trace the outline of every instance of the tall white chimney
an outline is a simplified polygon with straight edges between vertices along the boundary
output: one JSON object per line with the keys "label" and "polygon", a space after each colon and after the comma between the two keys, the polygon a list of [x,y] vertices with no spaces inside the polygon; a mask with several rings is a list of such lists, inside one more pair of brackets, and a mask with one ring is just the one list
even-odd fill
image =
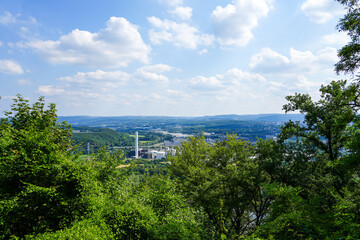
{"label": "tall white chimney", "polygon": [[138,131],[136,131],[135,134],[135,157],[137,160],[138,156]]}

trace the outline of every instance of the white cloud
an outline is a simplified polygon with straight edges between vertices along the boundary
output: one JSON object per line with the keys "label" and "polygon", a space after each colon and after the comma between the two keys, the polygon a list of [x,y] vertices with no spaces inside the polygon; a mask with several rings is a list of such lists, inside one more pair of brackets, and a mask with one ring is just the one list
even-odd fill
{"label": "white cloud", "polygon": [[223,94],[231,94],[234,90],[238,89],[245,90],[250,86],[254,84],[263,84],[267,81],[264,77],[258,74],[254,74],[247,72],[245,72],[237,68],[233,68],[229,70],[224,74],[218,74],[214,76],[207,77],[201,76],[194,77],[189,80],[189,87],[195,90],[209,92],[220,92]]}
{"label": "white cloud", "polygon": [[160,94],[155,93],[151,93],[150,96],[149,100],[164,101],[165,101],[166,98],[163,96],[158,95]]}
{"label": "white cloud", "polygon": [[1,42],[0,40],[0,46],[4,45],[3,44],[2,40]]}
{"label": "white cloud", "polygon": [[17,99],[17,96],[0,96],[0,100],[12,100]]}
{"label": "white cloud", "polygon": [[31,85],[31,82],[27,79],[19,79],[18,81],[17,79],[17,84],[21,86],[30,85]]}
{"label": "white cloud", "polygon": [[117,71],[107,72],[100,70],[98,70],[94,72],[79,72],[76,74],[72,76],[58,78],[60,80],[73,83],[85,84],[89,84],[103,86],[109,85],[112,86],[117,86],[125,84],[129,79],[130,75],[126,73],[121,71]]}
{"label": "white cloud", "polygon": [[290,58],[286,57],[268,48],[264,48],[258,53],[252,56],[249,65],[251,69],[255,72],[270,73],[292,73],[296,72],[301,73],[314,73],[327,70],[329,67],[333,68],[333,65],[338,61],[337,52],[336,48],[327,47],[316,52],[315,54],[310,51],[301,51],[291,48],[290,51]]}
{"label": "white cloud", "polygon": [[208,53],[208,50],[207,49],[203,49],[198,52],[201,56],[202,55]]}
{"label": "white cloud", "polygon": [[334,33],[323,36],[322,39],[323,42],[328,45],[343,46],[350,42],[350,37],[344,32],[337,32],[339,33]]}
{"label": "white cloud", "polygon": [[179,6],[177,7],[173,10],[169,11],[170,14],[171,12],[171,14],[176,16],[183,20],[186,20],[191,19],[192,15],[192,13],[193,9],[191,7],[187,7]]}
{"label": "white cloud", "polygon": [[305,76],[298,76],[297,78],[298,82],[295,84],[297,88],[299,88],[308,92],[310,91],[313,92],[317,92],[321,85],[325,83],[323,82],[312,81],[308,80]]}
{"label": "white cloud", "polygon": [[182,91],[170,89],[166,89],[168,90],[166,92],[172,97],[184,99],[184,100],[187,99],[191,98],[192,97],[188,94]]}
{"label": "white cloud", "polygon": [[170,66],[163,64],[157,64],[155,65],[148,65],[137,69],[132,73],[128,73],[120,71],[108,71],[98,70],[94,72],[79,72],[72,76],[59,77],[59,80],[63,82],[66,89],[71,89],[76,88],[83,89],[89,91],[96,91],[107,92],[112,91],[119,88],[118,87],[126,85],[128,88],[130,84],[141,85],[148,84],[152,86],[158,84],[167,84],[169,81],[169,79],[161,73],[171,71],[173,68]]}
{"label": "white cloud", "polygon": [[318,72],[322,70],[327,70],[329,67],[333,69],[333,65],[338,61],[337,52],[336,48],[327,47],[316,52],[315,54],[310,51],[299,51],[292,48],[290,50],[290,55],[291,67],[296,71],[302,72],[314,73]]}
{"label": "white cloud", "polygon": [[228,70],[226,74],[224,76],[224,80],[226,80],[226,83],[231,85],[239,85],[245,82],[248,83],[262,83],[266,82],[266,79],[262,76],[259,74],[255,74],[243,71],[241,69],[235,68],[231,68],[233,69]]}
{"label": "white cloud", "polygon": [[325,23],[335,17],[335,16],[344,14],[344,10],[336,1],[330,0],[307,0],[301,5],[301,9],[307,17],[309,17],[311,21],[313,21],[316,23],[320,24]]}
{"label": "white cloud", "polygon": [[309,65],[312,65],[315,61],[316,63],[317,57],[310,51],[299,51],[295,49],[291,48],[290,51],[290,53],[291,63],[296,65],[298,67],[303,68]]}
{"label": "white cloud", "polygon": [[317,60],[318,61],[323,64],[327,64],[325,63],[331,64],[331,65],[335,63],[339,60],[337,54],[337,49],[330,47],[326,47],[316,52]]}
{"label": "white cloud", "polygon": [[226,7],[218,6],[216,8],[212,13],[211,18],[214,30],[214,33],[216,37],[218,42],[222,45],[232,45],[243,46],[247,45],[249,41],[253,38],[252,29],[256,27],[259,19],[266,16],[271,8],[271,2],[266,0],[234,0],[232,4],[228,4]]}
{"label": "white cloud", "polygon": [[223,86],[223,84],[221,80],[222,78],[223,77],[219,75],[219,76],[206,77],[202,76],[198,76],[190,79],[190,87],[194,89],[201,90],[206,90],[204,91],[213,90],[218,90],[222,88]]}
{"label": "white cloud", "polygon": [[7,12],[5,12],[4,15],[0,16],[0,24],[5,25],[7,25],[12,24],[17,22],[16,16],[15,18],[11,13]]}
{"label": "white cloud", "polygon": [[2,15],[0,15],[0,24],[3,25],[8,26],[12,24],[17,24],[26,25],[28,26],[37,24],[37,22],[35,18],[33,17],[29,17],[28,19],[24,19],[21,15],[21,14],[14,15],[9,12],[6,12]]}
{"label": "white cloud", "polygon": [[8,74],[23,74],[24,72],[20,64],[13,60],[0,60],[0,72]]}
{"label": "white cloud", "polygon": [[134,80],[139,84],[150,83],[148,82],[153,83],[167,84],[169,81],[169,79],[165,76],[161,74],[159,74],[155,72],[149,71],[142,68],[138,69],[136,71],[133,75]]}
{"label": "white cloud", "polygon": [[38,91],[40,94],[44,94],[45,96],[58,95],[63,93],[66,91],[63,89],[54,87],[50,85],[43,85],[38,87]]}
{"label": "white cloud", "polygon": [[137,29],[137,26],[132,24],[124,18],[112,17],[106,22],[106,28],[97,33],[93,33],[76,29],[70,33],[61,37],[56,41],[33,41],[26,44],[32,48],[48,61],[54,64],[66,63],[71,64],[78,64],[95,67],[114,67],[127,66],[130,62],[139,61],[145,63],[149,62],[148,58],[151,48],[143,42],[140,34]]}
{"label": "white cloud", "polygon": [[173,7],[178,6],[183,4],[183,0],[159,0],[159,3],[169,5],[167,6],[171,6]]}
{"label": "white cloud", "polygon": [[172,21],[166,20],[162,20],[158,18],[153,16],[148,18],[148,20],[153,26],[159,30],[158,32],[153,29],[152,28],[149,32],[150,41],[154,44],[161,44],[164,42],[169,42],[173,43],[176,47],[183,47],[189,49],[196,49],[197,47],[202,45],[207,46],[212,45],[214,39],[212,35],[204,34],[200,34],[198,29],[185,23],[177,23]]}
{"label": "white cloud", "polygon": [[57,87],[55,87],[51,85],[44,85],[38,87],[38,93],[47,96],[60,96],[60,98],[63,98],[72,103],[71,104],[71,105],[79,107],[92,105],[96,101],[102,105],[104,101],[115,101],[116,97],[111,94],[105,93],[107,94],[101,94],[96,92],[92,92],[86,89],[87,90],[67,90],[63,88]]}
{"label": "white cloud", "polygon": [[154,64],[156,65],[151,65],[145,66],[139,69],[145,70],[143,71],[148,71],[152,72],[159,73],[165,72],[173,70],[173,67],[170,66],[165,64]]}
{"label": "white cloud", "polygon": [[286,66],[290,64],[290,60],[286,57],[268,48],[264,48],[258,53],[252,56],[250,62],[249,66],[256,72],[270,72],[277,71],[281,70],[284,66]]}

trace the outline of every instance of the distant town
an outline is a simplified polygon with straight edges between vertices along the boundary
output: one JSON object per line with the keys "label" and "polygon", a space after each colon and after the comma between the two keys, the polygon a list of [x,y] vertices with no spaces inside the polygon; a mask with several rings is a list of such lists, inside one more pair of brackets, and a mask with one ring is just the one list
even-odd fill
{"label": "distant town", "polygon": [[164,158],[169,154],[175,155],[176,147],[180,146],[182,142],[193,136],[204,136],[206,142],[211,144],[217,141],[225,138],[227,134],[236,134],[237,137],[254,143],[259,139],[264,139],[275,138],[279,132],[281,125],[289,120],[296,121],[302,121],[304,117],[300,114],[262,114],[260,115],[228,115],[197,117],[169,117],[143,116],[133,117],[129,116],[121,117],[90,117],[86,116],[60,117],[59,121],[66,121],[73,125],[73,134],[72,139],[82,153],[88,155],[92,153],[96,153],[100,148],[104,147],[110,150],[119,149],[123,150],[127,158],[142,159],[160,159]]}

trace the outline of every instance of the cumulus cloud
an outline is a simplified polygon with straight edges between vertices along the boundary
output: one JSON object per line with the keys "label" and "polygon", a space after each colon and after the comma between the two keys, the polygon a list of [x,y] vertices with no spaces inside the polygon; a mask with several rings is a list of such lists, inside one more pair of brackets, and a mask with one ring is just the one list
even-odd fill
{"label": "cumulus cloud", "polygon": [[0,24],[3,25],[7,26],[15,24],[27,25],[28,26],[37,24],[37,22],[35,18],[34,17],[30,17],[26,19],[19,14],[14,15],[9,12],[6,12],[2,15],[0,15]]}
{"label": "cumulus cloud", "polygon": [[140,85],[149,84],[167,84],[170,80],[165,76],[162,73],[170,71],[174,68],[165,64],[156,64],[154,65],[148,65],[137,69],[132,73],[128,73],[121,71],[109,71],[97,70],[93,72],[79,72],[72,76],[59,77],[59,80],[63,82],[67,85],[67,88],[72,88],[75,84],[78,88],[83,89],[106,92],[113,90],[121,86],[129,84],[142,84]]}
{"label": "cumulus cloud", "polygon": [[[90,105],[96,106],[97,111],[104,111],[104,113],[108,111],[119,111],[121,107],[132,106],[151,106],[150,101],[167,101],[185,101],[187,96],[179,91],[167,92],[169,80],[165,75],[175,68],[165,64],[156,64],[154,65],[146,65],[136,69],[131,72],[113,71],[108,71],[100,70],[88,72],[79,72],[73,75],[64,76],[58,79],[60,84],[45,85],[38,87],[38,93],[55,98],[60,101],[72,102],[78,105],[73,107],[81,107],[88,108],[88,111],[94,110]],[[105,100],[113,104],[108,105],[104,105]],[[121,111],[135,110],[134,108],[125,110],[123,108]],[[118,109],[112,109],[116,106]],[[81,113],[81,108],[78,113]]]}
{"label": "cumulus cloud", "polygon": [[166,89],[168,90],[166,91],[168,94],[169,95],[172,97],[183,99],[187,99],[191,98],[191,95],[186,93],[182,91],[170,89]]}
{"label": "cumulus cloud", "polygon": [[290,60],[286,57],[268,48],[264,48],[258,53],[252,56],[250,62],[249,66],[255,71],[264,72],[268,72],[279,71],[285,66],[286,66],[290,64]]}
{"label": "cumulus cloud", "polygon": [[328,45],[343,46],[350,42],[350,37],[344,32],[337,32],[339,33],[334,33],[323,36],[322,39],[323,42]]}
{"label": "cumulus cloud", "polygon": [[1,15],[0,18],[0,24],[5,25],[16,23],[17,21],[16,17],[11,14],[12,13],[6,12],[5,11],[4,15]]}
{"label": "cumulus cloud", "polygon": [[1,60],[0,58],[0,72],[8,74],[23,74],[24,72],[20,64],[13,60]]}
{"label": "cumulus cloud", "polygon": [[208,49],[203,49],[198,52],[200,55],[207,54],[208,53]]}
{"label": "cumulus cloud", "polygon": [[178,6],[183,4],[183,0],[159,0],[159,3],[169,5],[167,6],[171,6],[173,7]]}
{"label": "cumulus cloud", "polygon": [[232,4],[228,4],[226,7],[218,6],[216,8],[212,13],[211,16],[214,32],[218,42],[222,45],[232,45],[243,46],[247,45],[249,41],[253,38],[252,29],[256,27],[260,18],[266,17],[271,8],[271,2],[267,0],[234,0]]}
{"label": "cumulus cloud", "polygon": [[30,85],[31,85],[31,82],[27,79],[19,79],[18,81],[17,79],[17,84],[21,86]]}
{"label": "cumulus cloud", "polygon": [[253,84],[265,83],[266,79],[259,74],[254,74],[240,70],[242,69],[233,68],[229,70],[224,74],[218,74],[214,76],[207,77],[201,76],[194,77],[189,80],[189,87],[195,90],[201,91],[212,92],[220,92],[229,94],[235,89],[241,89],[245,90],[249,86]]}
{"label": "cumulus cloud", "polygon": [[64,89],[60,88],[53,87],[52,85],[43,85],[38,87],[38,91],[39,93],[44,95],[47,96],[58,95],[64,93],[65,91]]}
{"label": "cumulus cloud", "polygon": [[161,44],[164,42],[169,42],[173,43],[176,47],[183,47],[189,49],[195,49],[199,46],[208,46],[213,44],[214,39],[212,35],[204,34],[199,33],[198,29],[185,23],[179,23],[165,19],[165,21],[153,16],[148,18],[148,21],[158,30],[151,29],[149,32],[150,41],[154,44]]}
{"label": "cumulus cloud", "polygon": [[297,70],[311,72],[316,72],[322,69],[326,68],[333,68],[333,66],[338,60],[337,54],[337,50],[335,48],[327,47],[316,52],[315,54],[310,51],[299,51],[294,49],[290,49],[290,58],[292,65],[293,68]]}
{"label": "cumulus cloud", "polygon": [[169,79],[161,73],[167,72],[173,70],[173,67],[170,66],[165,64],[157,64],[155,65],[150,65],[139,68],[132,74],[132,79],[138,84],[152,83],[153,84],[167,84],[169,81]]}
{"label": "cumulus cloud", "polygon": [[[48,97],[52,96],[53,97],[64,98],[68,101],[70,101],[70,104],[75,107],[80,107],[92,105],[95,102],[103,104],[104,101],[115,101],[116,97],[111,94],[105,93],[107,94],[103,94],[96,92],[89,91],[88,89],[76,90],[70,90],[59,87],[56,87],[52,85],[43,85],[38,87],[38,93]],[[98,110],[96,111],[100,110],[102,109],[96,109]]]}
{"label": "cumulus cloud", "polygon": [[12,100],[17,99],[17,96],[1,96],[1,99],[4,100]]}
{"label": "cumulus cloud", "polygon": [[167,72],[173,70],[173,67],[170,66],[165,64],[154,64],[156,65],[151,65],[145,66],[139,69],[145,70],[143,71],[148,71],[158,73]]}
{"label": "cumulus cloud", "polygon": [[217,74],[213,76],[199,76],[189,79],[188,86],[191,90],[192,94],[196,97],[203,97],[211,101],[215,101],[214,104],[218,104],[220,102],[237,102],[241,99],[246,99],[247,102],[251,99],[259,99],[263,98],[263,94],[259,94],[259,92],[263,92],[263,89],[267,87],[268,84],[266,79],[259,74],[255,74],[244,71],[238,68],[233,68],[222,74]]}
{"label": "cumulus cloud", "polygon": [[167,84],[169,81],[169,79],[165,76],[156,72],[150,71],[143,68],[139,68],[141,69],[137,69],[135,73],[133,75],[134,81],[141,84],[148,83],[154,83]]}
{"label": "cumulus cloud", "polygon": [[177,7],[173,10],[172,10],[168,12],[175,16],[179,17],[180,19],[185,20],[191,19],[192,15],[192,13],[193,9],[191,7],[187,7],[179,6]]}
{"label": "cumulus cloud", "polygon": [[330,0],[307,0],[301,5],[301,9],[307,17],[309,17],[311,21],[312,21],[319,24],[325,23],[330,20],[334,17],[338,15],[343,15],[344,13],[344,9],[340,7],[338,3],[336,1]]}
{"label": "cumulus cloud", "polygon": [[295,83],[296,87],[306,91],[309,92],[309,91],[316,92],[317,92],[321,85],[326,83],[323,82],[311,81],[307,78],[304,76],[298,76],[297,78],[297,82]]}
{"label": "cumulus cloud", "polygon": [[327,47],[316,52],[315,54],[310,51],[301,51],[291,48],[289,57],[284,56],[268,48],[264,48],[258,53],[252,56],[249,64],[250,68],[255,72],[268,73],[278,73],[301,72],[314,73],[321,70],[326,70],[338,61],[337,52],[336,48]]}
{"label": "cumulus cloud", "polygon": [[222,80],[223,76],[219,75],[219,76],[206,77],[202,76],[198,76],[190,79],[190,87],[194,89],[203,90],[207,91],[210,90],[218,90],[223,87],[223,84],[221,80]]}
{"label": "cumulus cloud", "polygon": [[59,78],[59,80],[73,83],[86,84],[96,85],[106,87],[104,86],[109,86],[113,87],[125,84],[129,79],[130,75],[124,72],[120,71],[115,71],[107,72],[100,70],[98,70],[94,72],[79,72],[76,74],[72,76],[63,77]]}
{"label": "cumulus cloud", "polygon": [[106,22],[106,28],[94,33],[77,29],[66,35],[61,36],[57,41],[47,40],[49,41],[34,41],[27,43],[27,46],[33,49],[49,62],[55,64],[67,63],[68,64],[79,64],[94,67],[115,67],[126,66],[130,63],[136,61],[145,63],[149,62],[148,55],[152,49],[144,43],[140,34],[137,29],[138,27],[132,24],[124,18],[112,17]]}

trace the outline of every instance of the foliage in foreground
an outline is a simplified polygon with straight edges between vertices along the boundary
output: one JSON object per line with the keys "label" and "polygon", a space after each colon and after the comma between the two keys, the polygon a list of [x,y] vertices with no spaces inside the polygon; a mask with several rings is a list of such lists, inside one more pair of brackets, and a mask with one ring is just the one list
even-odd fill
{"label": "foliage in foreground", "polygon": [[98,154],[81,160],[70,151],[72,147],[69,138],[71,131],[69,124],[57,122],[55,105],[51,104],[46,110],[43,98],[32,105],[19,95],[12,107],[12,111],[6,113],[7,118],[1,120],[0,131],[0,179],[0,239],[18,238],[57,239],[144,239],[200,239],[202,229],[201,222],[196,219],[202,215],[201,211],[190,208],[185,200],[176,190],[175,184],[167,176],[163,177],[129,174],[127,170],[116,170],[116,166],[120,165],[124,160],[122,152],[109,153],[101,149]]}
{"label": "foliage in foreground", "polygon": [[0,161],[0,239],[18,238],[55,239],[236,239],[240,238],[289,239],[355,239],[360,237],[360,188],[359,169],[360,135],[359,131],[360,119],[357,113],[359,87],[356,83],[348,84],[344,81],[337,81],[321,88],[321,99],[315,103],[308,95],[297,94],[288,97],[288,103],[283,107],[287,111],[298,110],[305,114],[304,123],[290,122],[283,126],[277,140],[259,140],[255,146],[230,134],[225,140],[208,145],[203,137],[191,138],[178,149],[178,154],[167,159],[170,163],[166,169],[172,175],[136,173],[140,168],[135,167],[115,169],[125,162],[122,152],[108,152],[103,149],[88,158],[80,158],[72,153],[69,137],[72,129],[67,124],[57,122],[55,106],[51,105],[46,109],[42,98],[32,106],[19,95],[6,118],[1,120]]}
{"label": "foliage in foreground", "polygon": [[[233,135],[211,146],[206,143],[202,137],[192,138],[178,149],[177,157],[169,157],[171,177],[164,175],[131,174],[131,170],[115,170],[124,160],[121,152],[110,153],[103,151],[87,159],[80,159],[71,153],[70,135],[72,130],[68,124],[57,122],[55,105],[51,104],[46,110],[43,98],[31,106],[26,99],[18,96],[11,109],[0,123],[0,239],[226,239],[360,239],[360,150],[359,83],[348,83],[344,81],[335,81],[320,89],[321,99],[315,103],[308,94],[297,94],[287,97],[288,104],[284,105],[284,111],[299,111],[305,114],[304,122],[289,122],[283,126],[277,140],[259,140],[254,147]],[[359,0],[337,0],[348,7],[348,13],[340,22],[339,29],[348,32],[352,41],[339,51],[340,61],[335,68],[339,72],[355,72],[359,67]]]}

